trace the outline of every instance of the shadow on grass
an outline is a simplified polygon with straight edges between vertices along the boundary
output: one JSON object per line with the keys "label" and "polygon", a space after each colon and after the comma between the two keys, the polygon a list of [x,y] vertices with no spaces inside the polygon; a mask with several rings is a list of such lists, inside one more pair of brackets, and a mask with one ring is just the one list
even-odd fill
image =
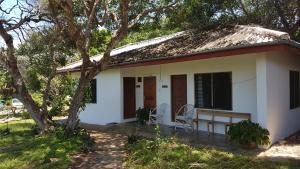
{"label": "shadow on grass", "polygon": [[[61,139],[57,137],[53,134],[41,135],[34,135],[31,130],[31,127],[35,124],[31,123],[27,123],[17,122],[11,124],[11,134],[5,136],[1,136],[0,142],[0,146],[3,147],[0,151],[0,168],[20,168],[24,167],[28,168],[65,168],[69,165],[70,159],[69,154],[73,153],[79,150],[82,143],[79,137],[76,137],[68,139]],[[4,126],[0,125],[0,130]]]}
{"label": "shadow on grass", "polygon": [[183,144],[178,143],[175,141],[172,142],[168,141],[162,141],[159,146],[155,146],[154,140],[143,139],[134,144],[128,145],[129,156],[126,162],[127,167],[130,168],[148,169],[155,168],[165,168],[172,169],[178,168],[185,169],[194,168],[231,169],[235,168],[254,169],[266,169],[289,168],[300,168],[300,163],[296,161],[286,162],[276,162],[236,153],[228,152],[219,149],[208,147],[199,147],[197,148]]}

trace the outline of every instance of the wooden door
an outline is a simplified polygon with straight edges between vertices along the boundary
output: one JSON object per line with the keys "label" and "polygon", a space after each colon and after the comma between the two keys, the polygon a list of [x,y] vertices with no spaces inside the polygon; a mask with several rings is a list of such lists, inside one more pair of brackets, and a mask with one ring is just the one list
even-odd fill
{"label": "wooden door", "polygon": [[124,119],[132,118],[136,117],[135,113],[136,109],[136,97],[135,82],[135,78],[133,77],[124,77],[123,80],[123,94],[124,112]]}
{"label": "wooden door", "polygon": [[172,75],[171,78],[171,95],[172,113],[172,121],[174,121],[176,112],[184,105],[187,104],[187,76],[185,75]]}
{"label": "wooden door", "polygon": [[156,107],[156,77],[144,77],[144,107],[146,108],[150,108],[152,109]]}

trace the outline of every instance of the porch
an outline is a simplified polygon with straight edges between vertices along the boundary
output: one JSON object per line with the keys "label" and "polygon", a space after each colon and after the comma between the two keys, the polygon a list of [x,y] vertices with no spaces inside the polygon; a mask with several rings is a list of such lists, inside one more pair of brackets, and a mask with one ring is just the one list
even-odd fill
{"label": "porch", "polygon": [[[256,59],[260,56],[256,55],[241,55],[237,56],[210,59],[158,65],[151,65],[139,67],[128,67],[120,69],[121,79],[121,87],[123,96],[121,96],[121,111],[122,113],[121,122],[128,122],[135,119],[136,115],[134,111],[140,108],[150,108],[152,109],[163,106],[161,123],[167,125],[174,126],[175,116],[178,111],[183,105],[190,104],[197,108],[205,108],[215,110],[219,110],[231,112],[237,112],[250,114],[252,122],[258,122],[257,115],[257,99],[259,92],[257,95],[256,63]],[[224,124],[214,124],[214,133],[225,134]],[[197,129],[208,132],[207,121],[201,121]],[[229,117],[217,117],[216,120],[220,121],[229,122]],[[211,117],[211,115],[204,115],[200,117],[206,120]]]}

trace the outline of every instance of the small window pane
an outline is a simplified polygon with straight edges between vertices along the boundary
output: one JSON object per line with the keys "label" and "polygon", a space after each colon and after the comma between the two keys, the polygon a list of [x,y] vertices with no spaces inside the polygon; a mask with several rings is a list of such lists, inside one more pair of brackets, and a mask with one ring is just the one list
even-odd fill
{"label": "small window pane", "polygon": [[293,109],[299,107],[300,107],[300,85],[299,72],[295,71],[290,71],[290,108]]}
{"label": "small window pane", "polygon": [[214,102],[214,107],[215,109],[228,110],[232,110],[232,90],[231,73],[214,73],[213,76],[213,84],[214,96],[213,94]]}
{"label": "small window pane", "polygon": [[211,74],[196,74],[195,77],[195,106],[201,108],[212,108],[212,96],[211,78]]}

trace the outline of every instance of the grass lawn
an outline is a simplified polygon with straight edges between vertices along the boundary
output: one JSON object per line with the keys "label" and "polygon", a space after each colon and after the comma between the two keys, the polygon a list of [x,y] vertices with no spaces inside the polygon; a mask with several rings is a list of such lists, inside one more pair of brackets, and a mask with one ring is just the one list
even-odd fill
{"label": "grass lawn", "polygon": [[[132,169],[189,169],[193,168],[222,169],[275,169],[300,168],[300,164],[295,162],[273,162],[244,155],[227,152],[215,149],[202,147],[196,148],[181,144],[171,139],[162,139],[158,137],[154,140],[133,138],[127,146],[129,157],[125,160],[127,168]],[[56,169],[67,168],[70,162],[71,154],[80,151],[83,144],[82,140],[79,136],[68,139],[58,137],[54,134],[42,135],[34,135],[31,129],[34,124],[32,120],[23,120],[15,122],[10,122],[9,127],[11,130],[11,134],[7,135],[0,135],[0,169],[19,168],[17,169],[28,168],[33,168],[37,169],[46,168]],[[6,124],[0,124],[0,130],[6,129]]]}
{"label": "grass lawn", "polygon": [[[21,120],[23,121],[11,122],[9,124],[11,134],[7,135],[0,135],[0,169],[19,168],[53,168],[58,169],[63,168],[67,168],[70,162],[70,154],[77,152],[80,148],[82,144],[81,138],[77,137],[66,139],[61,139],[57,137],[53,134],[45,135],[34,135],[31,128],[35,123],[31,120]],[[6,124],[0,124],[0,130],[6,129]]]}
{"label": "grass lawn", "polygon": [[143,139],[133,144],[129,144],[127,148],[128,148],[129,154],[126,164],[127,168],[132,169],[189,169],[194,168],[217,169],[277,169],[300,168],[300,163],[294,162],[273,162],[244,155],[236,154],[215,149],[202,147],[203,148],[196,148],[188,146],[183,144],[179,144],[174,141],[164,140],[166,141],[159,141]]}

